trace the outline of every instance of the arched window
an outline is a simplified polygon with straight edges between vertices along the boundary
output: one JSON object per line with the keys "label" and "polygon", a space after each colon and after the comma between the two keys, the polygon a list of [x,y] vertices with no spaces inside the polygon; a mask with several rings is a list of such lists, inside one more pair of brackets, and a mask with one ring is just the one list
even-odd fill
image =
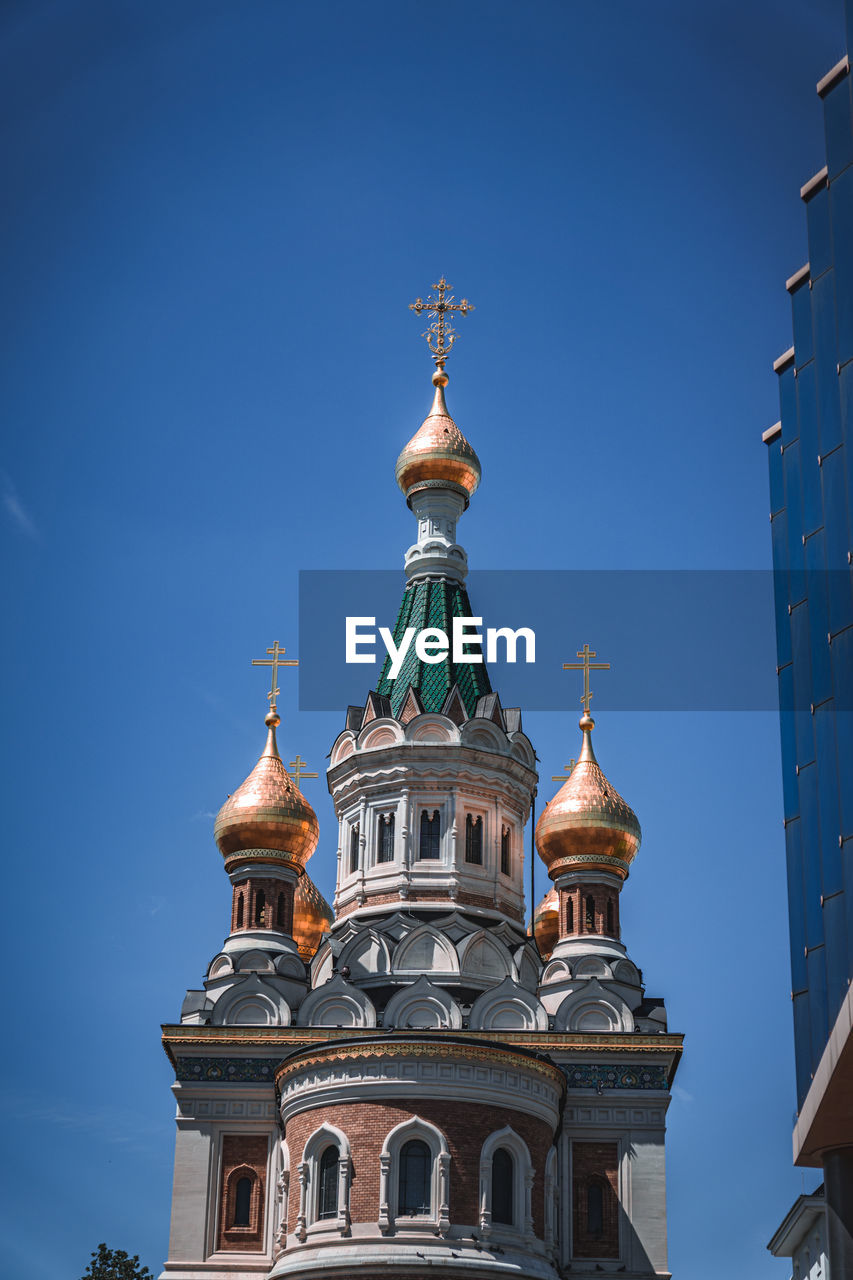
{"label": "arched window", "polygon": [[277,906],[277,917],[276,921],[277,925],[280,929],[284,929],[285,925],[285,896],[283,892],[278,893]]}
{"label": "arched window", "polygon": [[593,895],[587,895],[585,902],[585,931],[592,933],[596,932],[595,923],[595,903]]}
{"label": "arched window", "polygon": [[386,816],[382,814],[379,819],[378,839],[377,862],[382,863],[392,862],[394,858],[394,814]]}
{"label": "arched window", "polygon": [[357,872],[359,868],[359,854],[360,828],[357,822],[350,828],[349,874]]}
{"label": "arched window", "polygon": [[338,1210],[338,1178],[339,1156],[338,1147],[329,1144],[324,1150],[319,1161],[318,1172],[318,1199],[317,1216],[320,1220],[333,1218],[337,1216]]}
{"label": "arched window", "polygon": [[399,1160],[398,1211],[399,1215],[424,1216],[431,1214],[431,1188],[432,1154],[427,1143],[419,1139],[412,1139],[404,1144],[401,1150]]}
{"label": "arched window", "polygon": [[604,1197],[602,1185],[597,1179],[589,1183],[587,1189],[587,1233],[591,1236],[598,1237],[602,1235],[604,1230]]}
{"label": "arched window", "polygon": [[244,897],[242,892],[239,892],[237,899],[236,926],[239,929],[243,927],[244,921]]}
{"label": "arched window", "polygon": [[469,813],[466,817],[465,830],[465,862],[482,866],[483,858],[483,823],[481,815],[475,818]]}
{"label": "arched window", "polygon": [[266,901],[264,892],[260,890],[256,893],[255,904],[255,927],[264,927],[265,923],[265,917]]}
{"label": "arched window", "polygon": [[514,1203],[515,1199],[514,1178],[514,1162],[511,1152],[504,1147],[499,1147],[494,1153],[492,1160],[492,1180],[491,1221],[495,1224],[514,1225]]}
{"label": "arched window", "polygon": [[236,1186],[234,1205],[233,1226],[246,1227],[250,1226],[250,1217],[252,1190],[252,1179],[247,1176],[243,1176],[238,1179]]}
{"label": "arched window", "polygon": [[421,813],[420,826],[419,857],[423,859],[440,859],[440,814],[437,810],[430,813],[426,810]]}
{"label": "arched window", "polygon": [[574,933],[574,901],[572,897],[569,897],[566,906],[566,927],[568,933]]}
{"label": "arched window", "polygon": [[612,899],[608,899],[606,911],[607,923],[607,930],[608,934],[613,935],[614,931],[614,907]]}
{"label": "arched window", "polygon": [[501,850],[500,854],[501,860],[501,873],[508,876],[511,874],[510,829],[503,826],[501,837]]}

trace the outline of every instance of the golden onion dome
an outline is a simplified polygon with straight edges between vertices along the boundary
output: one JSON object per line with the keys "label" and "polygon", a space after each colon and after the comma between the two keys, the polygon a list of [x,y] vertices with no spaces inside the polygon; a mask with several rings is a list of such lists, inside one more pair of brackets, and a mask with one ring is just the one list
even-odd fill
{"label": "golden onion dome", "polygon": [[533,935],[542,959],[547,960],[550,956],[559,937],[559,895],[556,887],[552,886],[542,899],[534,912],[533,921]]}
{"label": "golden onion dome", "polygon": [[407,444],[398,457],[395,471],[397,482],[404,494],[408,495],[412,489],[428,485],[439,485],[443,482],[458,486],[470,497],[478,487],[481,477],[481,467],[478,457],[448,412],[443,391],[449,379],[442,368],[438,368],[431,379],[436,388],[433,404],[427,417],[418,431]]}
{"label": "golden onion dome", "polygon": [[295,891],[293,917],[292,936],[297,945],[300,956],[307,961],[312,959],[318,948],[323,935],[331,926],[333,919],[332,909],[310,877],[305,873],[299,877]]}
{"label": "golden onion dome", "polygon": [[580,722],[583,738],[582,750],[570,776],[542,813],[537,824],[535,836],[537,848],[552,878],[571,870],[594,870],[615,873],[624,879],[641,843],[641,828],[636,815],[605,777],[595,757],[591,741],[594,720],[585,713]]}
{"label": "golden onion dome", "polygon": [[217,815],[214,831],[216,842],[225,859],[226,869],[234,862],[250,858],[302,868],[315,850],[319,835],[318,821],[315,812],[288,774],[278,752],[275,731],[280,719],[276,711],[271,709],[266,718],[269,731],[264,751],[250,775],[226,801]]}

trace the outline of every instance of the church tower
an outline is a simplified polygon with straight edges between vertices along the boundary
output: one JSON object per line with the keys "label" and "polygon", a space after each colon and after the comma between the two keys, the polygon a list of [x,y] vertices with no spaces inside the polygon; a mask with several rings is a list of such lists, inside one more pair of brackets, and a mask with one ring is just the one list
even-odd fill
{"label": "church tower", "polygon": [[[200,990],[188,992],[180,1023],[163,1027],[164,1046],[176,1072],[177,1134],[170,1251],[163,1276],[176,1280],[260,1276],[299,1280],[315,1277],[518,1277],[666,1276],[665,1117],[682,1038],[667,1032],[663,1002],[649,997],[620,937],[619,897],[640,844],[640,822],[604,775],[594,755],[587,695],[579,761],[536,825],[536,845],[555,885],[536,912],[532,936],[524,929],[523,837],[537,783],[536,757],[518,708],[504,708],[483,663],[464,663],[411,647],[394,679],[389,659],[363,705],[349,707],[326,772],[337,821],[337,840],[323,836],[324,857],[336,847],[337,879],[333,914],[304,870],[319,841],[317,818],[280,758],[276,738],[279,647],[274,645],[267,743],[257,765],[216,817],[215,834],[232,887],[231,929]],[[455,338],[448,313],[472,310],[466,299],[454,304],[442,279],[436,296],[412,305],[434,319],[427,333],[436,365],[431,411],[397,459],[396,478],[417,523],[416,539],[405,554],[405,584],[394,636],[437,627],[448,634],[472,613],[465,586],[467,562],[456,528],[481,480],[480,460],[447,409],[445,360]],[[584,646],[585,691],[593,654]]]}

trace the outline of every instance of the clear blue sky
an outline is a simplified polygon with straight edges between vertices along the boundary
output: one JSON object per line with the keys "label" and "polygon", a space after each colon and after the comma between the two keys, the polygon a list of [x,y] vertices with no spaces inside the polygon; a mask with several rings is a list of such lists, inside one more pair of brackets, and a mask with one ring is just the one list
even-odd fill
{"label": "clear blue sky", "polygon": [[[477,305],[451,362],[450,408],[482,457],[485,481],[459,531],[476,568],[760,568],[770,565],[766,455],[759,434],[779,416],[772,359],[791,344],[786,279],[808,257],[799,187],[823,164],[822,117],[814,83],[843,53],[841,0],[610,3],[372,0],[307,4],[227,0],[7,0],[1,13],[5,435],[2,469],[5,904],[3,1125],[13,1177],[0,1203],[6,1274],[19,1280],[78,1276],[99,1239],[140,1254],[156,1274],[167,1250],[174,1110],[157,1024],[174,1019],[228,929],[229,886],[212,839],[212,816],[260,753],[266,684],[248,662],[276,638],[294,650],[297,569],[400,566],[413,523],[393,480],[394,459],[427,410],[430,366],[406,304],[442,273]],[[688,1043],[669,1118],[670,1267],[688,1280],[786,1278],[763,1247],[802,1185],[789,1160],[794,1092],[778,739],[772,713],[602,716],[596,736],[600,762],[642,819],[645,841],[622,901],[625,941]],[[296,681],[284,672],[282,748],[321,767],[344,715],[296,713]],[[574,717],[540,712],[525,719],[549,779],[577,749]],[[311,871],[330,896],[336,832],[323,781],[308,784],[323,832]]]}

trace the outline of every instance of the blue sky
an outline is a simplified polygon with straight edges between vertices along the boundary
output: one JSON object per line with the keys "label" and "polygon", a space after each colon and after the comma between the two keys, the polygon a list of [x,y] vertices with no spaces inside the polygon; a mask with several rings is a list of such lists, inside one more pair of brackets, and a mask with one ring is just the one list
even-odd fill
{"label": "blue sky", "polygon": [[[228,929],[229,889],[212,836],[212,816],[261,751],[266,682],[248,663],[276,638],[294,652],[299,568],[397,568],[412,537],[412,518],[394,484],[393,461],[428,409],[430,364],[407,304],[442,273],[477,305],[451,360],[450,408],[482,458],[485,479],[458,531],[476,568],[766,568],[770,559],[764,429],[778,417],[773,358],[791,344],[786,280],[808,256],[799,187],[823,164],[822,118],[814,84],[843,53],[841,0],[586,5],[469,0],[441,8],[407,0],[329,3],[10,0],[2,17],[6,446],[0,464],[6,624],[2,630],[7,923],[3,1124],[16,1171],[1,1203],[8,1274],[26,1280],[79,1275],[99,1239],[140,1254],[156,1274],[166,1254],[174,1112],[157,1024],[174,1018]],[[623,937],[687,1043],[669,1118],[670,1267],[690,1279],[788,1276],[763,1247],[804,1181],[789,1165],[794,1098],[778,738],[773,713],[602,715],[595,737],[601,765],[639,814],[646,839],[623,897]],[[342,714],[298,714],[295,676],[283,672],[281,748],[322,767]],[[574,716],[542,712],[525,718],[548,780],[577,750]],[[336,835],[323,780],[307,784],[323,833],[310,870],[330,897]]]}

